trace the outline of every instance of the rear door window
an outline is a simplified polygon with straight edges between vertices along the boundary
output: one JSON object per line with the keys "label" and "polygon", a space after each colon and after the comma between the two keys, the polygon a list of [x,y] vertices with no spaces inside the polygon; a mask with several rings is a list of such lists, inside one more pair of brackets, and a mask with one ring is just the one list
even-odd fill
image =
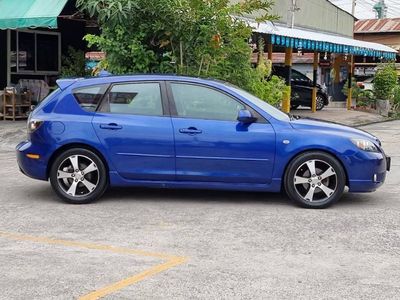
{"label": "rear door window", "polygon": [[163,116],[163,110],[161,92],[160,83],[147,82],[145,83],[130,83],[116,84],[110,89],[101,106],[100,111],[105,112],[119,114],[144,115],[151,116]]}
{"label": "rear door window", "polygon": [[81,107],[82,108],[87,111],[96,111],[97,108],[103,96],[107,89],[108,85],[94,85],[96,86],[91,86],[79,88],[73,90],[73,94],[78,103]]}

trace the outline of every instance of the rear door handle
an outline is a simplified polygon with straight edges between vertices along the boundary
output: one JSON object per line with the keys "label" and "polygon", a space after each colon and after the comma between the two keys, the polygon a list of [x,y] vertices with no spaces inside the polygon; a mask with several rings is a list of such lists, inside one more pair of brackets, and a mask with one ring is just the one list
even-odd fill
{"label": "rear door handle", "polygon": [[179,129],[179,132],[183,134],[194,135],[203,133],[202,132],[202,130],[200,130],[194,127],[188,127],[190,128],[185,128]]}
{"label": "rear door handle", "polygon": [[122,126],[119,125],[115,123],[111,123],[107,124],[100,124],[100,128],[102,129],[113,130],[118,130],[122,129]]}

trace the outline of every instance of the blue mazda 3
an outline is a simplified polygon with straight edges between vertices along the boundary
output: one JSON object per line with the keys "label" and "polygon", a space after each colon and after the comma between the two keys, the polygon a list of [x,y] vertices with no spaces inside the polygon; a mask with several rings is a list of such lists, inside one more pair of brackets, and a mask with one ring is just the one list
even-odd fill
{"label": "blue mazda 3", "polygon": [[385,182],[386,173],[390,168],[390,158],[386,156],[378,139],[369,133],[341,125],[291,117],[252,95],[234,86],[216,81],[168,75],[136,75],[132,76],[115,76],[87,79],[66,79],[57,81],[59,88],[51,94],[32,112],[28,122],[28,139],[17,146],[17,157],[21,171],[30,177],[41,180],[49,180],[55,192],[61,199],[74,204],[90,203],[102,196],[109,186],[116,187],[137,186],[161,188],[217,189],[268,192],[284,192],[298,205],[309,208],[325,208],[340,199],[347,185],[350,192],[373,192]]}

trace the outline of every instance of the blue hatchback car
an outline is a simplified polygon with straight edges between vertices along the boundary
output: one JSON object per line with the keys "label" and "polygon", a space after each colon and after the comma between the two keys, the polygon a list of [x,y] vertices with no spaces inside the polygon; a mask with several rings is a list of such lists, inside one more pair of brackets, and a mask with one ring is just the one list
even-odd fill
{"label": "blue hatchback car", "polygon": [[390,159],[385,154],[378,139],[370,134],[353,128],[306,119],[294,119],[243,90],[225,83],[203,79],[165,75],[137,75],[133,76],[116,76],[88,79],[67,79],[58,81],[59,88],[50,95],[32,112],[28,122],[28,139],[17,146],[18,163],[23,173],[35,179],[49,180],[56,194],[65,201],[76,204],[89,203],[101,197],[108,187],[142,186],[147,187],[166,188],[215,189],[272,192],[285,191],[290,198],[303,207],[324,209],[339,199],[347,185],[350,192],[372,192],[383,184],[390,165]]}

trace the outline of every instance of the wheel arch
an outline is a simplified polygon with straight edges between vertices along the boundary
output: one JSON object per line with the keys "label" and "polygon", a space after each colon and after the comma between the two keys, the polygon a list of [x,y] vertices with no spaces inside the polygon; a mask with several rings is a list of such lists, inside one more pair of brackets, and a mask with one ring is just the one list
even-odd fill
{"label": "wheel arch", "polygon": [[46,172],[47,180],[49,177],[51,168],[56,158],[62,153],[70,149],[76,148],[85,149],[94,152],[102,161],[106,169],[107,178],[108,180],[109,172],[109,166],[107,161],[102,153],[94,147],[87,144],[81,143],[70,143],[62,146],[57,149],[51,156],[47,165],[47,169]]}
{"label": "wheel arch", "polygon": [[336,159],[340,164],[342,167],[344,171],[345,175],[346,186],[349,186],[349,177],[348,172],[343,162],[338,156],[338,155],[331,151],[324,149],[320,149],[316,148],[314,149],[309,149],[303,150],[294,154],[288,161],[286,164],[281,178],[282,182],[281,187],[281,191],[285,190],[284,189],[284,182],[286,174],[288,167],[292,161],[302,154],[316,152],[324,153],[330,155]]}

